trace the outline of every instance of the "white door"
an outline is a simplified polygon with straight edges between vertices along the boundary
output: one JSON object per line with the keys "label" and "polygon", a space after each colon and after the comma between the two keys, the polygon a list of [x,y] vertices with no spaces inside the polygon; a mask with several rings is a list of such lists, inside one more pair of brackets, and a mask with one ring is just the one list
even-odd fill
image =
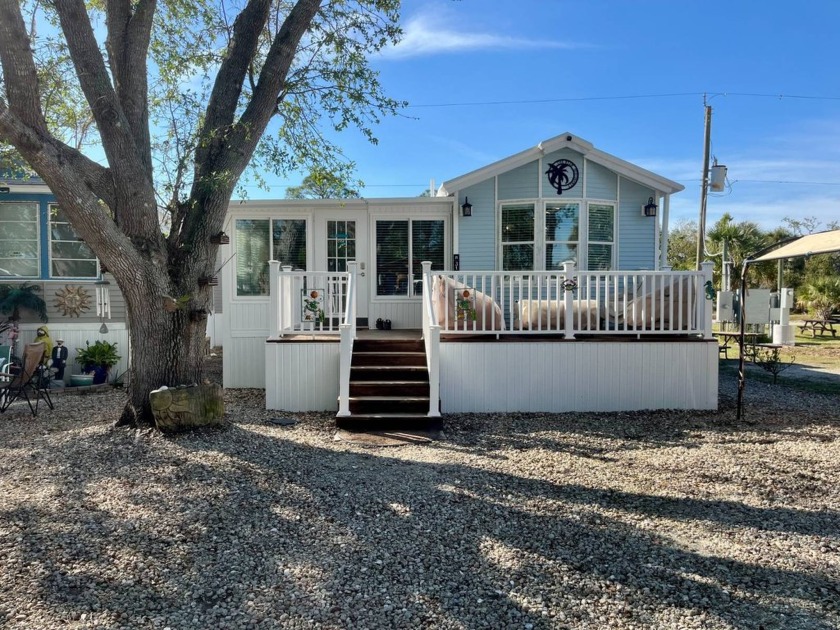
{"label": "white door", "polygon": [[315,225],[315,253],[316,269],[339,272],[347,271],[347,262],[357,261],[357,319],[368,319],[369,295],[368,281],[369,275],[367,210],[340,209],[332,213],[324,212],[316,214]]}

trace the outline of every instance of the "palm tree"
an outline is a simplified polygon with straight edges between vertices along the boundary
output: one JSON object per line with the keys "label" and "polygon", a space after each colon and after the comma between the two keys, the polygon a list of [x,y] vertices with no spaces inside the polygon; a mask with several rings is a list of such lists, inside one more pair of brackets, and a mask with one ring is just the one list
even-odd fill
{"label": "palm tree", "polygon": [[840,308],[840,277],[826,276],[820,276],[801,286],[799,294],[799,303],[813,313],[817,319],[826,319],[830,318],[834,310]]}
{"label": "palm tree", "polygon": [[27,313],[33,314],[43,322],[47,322],[47,307],[45,301],[36,293],[40,291],[39,285],[27,283],[9,284],[0,285],[0,313],[7,316],[6,320],[0,323],[0,334],[8,334],[12,347],[12,353],[15,354],[18,331],[18,327],[22,314]]}
{"label": "palm tree", "polygon": [[[707,233],[707,239],[718,251],[711,255],[716,256],[723,254],[725,249],[728,260],[732,262],[730,270],[731,289],[736,291],[740,286],[743,261],[749,256],[762,248],[766,241],[764,234],[756,223],[747,221],[735,223],[733,218],[729,213],[725,213]],[[715,259],[715,272],[722,275],[722,264]]]}

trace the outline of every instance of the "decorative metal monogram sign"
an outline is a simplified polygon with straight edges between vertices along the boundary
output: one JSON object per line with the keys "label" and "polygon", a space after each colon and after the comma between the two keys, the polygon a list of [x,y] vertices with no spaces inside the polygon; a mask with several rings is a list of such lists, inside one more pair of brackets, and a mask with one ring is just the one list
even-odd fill
{"label": "decorative metal monogram sign", "polygon": [[579,177],[578,167],[571,161],[567,159],[559,159],[550,164],[546,172],[550,184],[556,190],[558,195],[562,195],[563,190],[568,190],[574,187],[578,181]]}

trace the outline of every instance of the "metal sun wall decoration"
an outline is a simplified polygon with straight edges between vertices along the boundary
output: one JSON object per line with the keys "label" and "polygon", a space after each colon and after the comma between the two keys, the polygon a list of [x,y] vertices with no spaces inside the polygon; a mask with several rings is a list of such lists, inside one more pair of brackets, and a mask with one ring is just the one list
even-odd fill
{"label": "metal sun wall decoration", "polygon": [[578,167],[571,161],[567,159],[559,159],[551,163],[545,173],[548,177],[549,182],[556,191],[558,195],[562,195],[563,190],[569,190],[577,184],[579,177]]}
{"label": "metal sun wall decoration", "polygon": [[65,285],[64,289],[59,289],[55,294],[54,306],[61,311],[64,316],[78,317],[83,313],[90,310],[90,295],[82,286],[75,286]]}

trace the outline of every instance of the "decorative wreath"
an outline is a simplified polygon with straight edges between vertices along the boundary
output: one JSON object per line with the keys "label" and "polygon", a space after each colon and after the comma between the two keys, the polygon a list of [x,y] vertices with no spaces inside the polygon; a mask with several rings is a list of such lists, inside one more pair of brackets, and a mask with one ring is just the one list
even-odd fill
{"label": "decorative wreath", "polygon": [[83,313],[90,309],[90,294],[81,286],[73,286],[65,285],[65,287],[56,291],[56,298],[53,304],[66,316],[73,316],[78,317]]}

